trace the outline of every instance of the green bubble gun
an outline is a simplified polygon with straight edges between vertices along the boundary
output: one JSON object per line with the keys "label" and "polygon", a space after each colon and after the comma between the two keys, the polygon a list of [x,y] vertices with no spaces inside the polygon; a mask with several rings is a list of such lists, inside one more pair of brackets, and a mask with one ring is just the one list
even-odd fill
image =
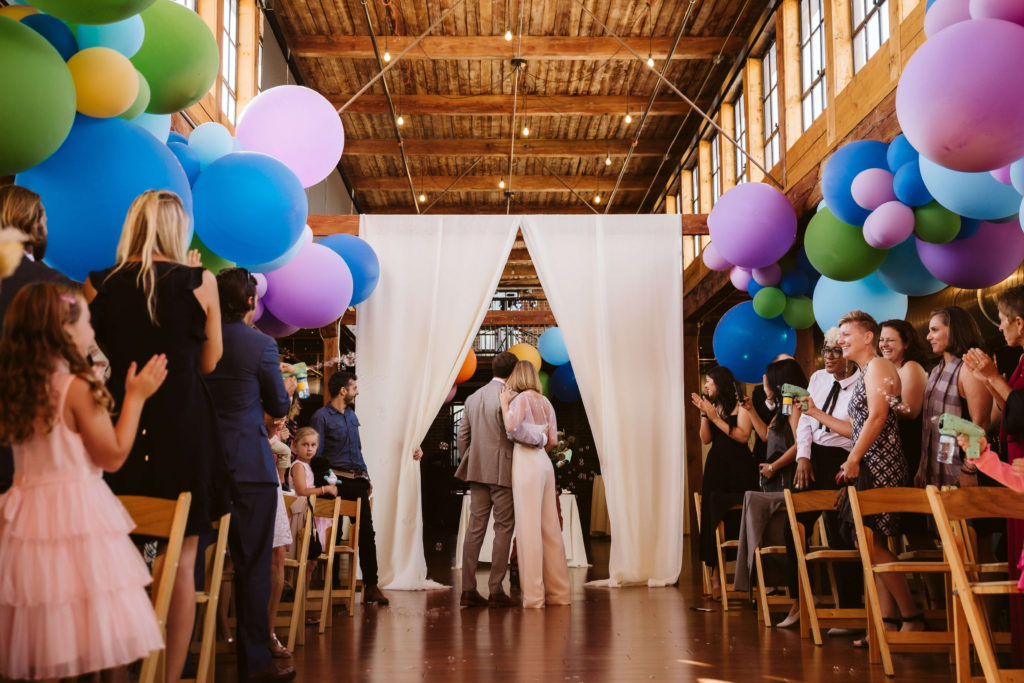
{"label": "green bubble gun", "polygon": [[787,416],[792,414],[792,406],[795,397],[800,402],[802,410],[807,410],[809,406],[807,400],[809,394],[807,390],[799,386],[787,383],[782,385],[782,414]]}
{"label": "green bubble gun", "polygon": [[938,426],[940,438],[937,454],[937,460],[944,464],[951,464],[958,447],[956,437],[961,434],[965,435],[968,440],[968,447],[966,451],[966,457],[970,459],[980,458],[980,440],[985,437],[985,432],[982,428],[963,418],[948,413],[944,413],[939,417]]}
{"label": "green bubble gun", "polygon": [[308,372],[306,364],[300,362],[292,365],[293,369],[291,373],[283,373],[283,377],[295,377],[297,382],[296,393],[300,399],[305,399],[309,397]]}

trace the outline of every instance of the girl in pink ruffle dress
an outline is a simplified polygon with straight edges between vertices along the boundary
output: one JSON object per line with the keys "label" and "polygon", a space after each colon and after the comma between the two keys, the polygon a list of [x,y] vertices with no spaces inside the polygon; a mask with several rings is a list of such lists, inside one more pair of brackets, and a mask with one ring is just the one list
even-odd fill
{"label": "girl in pink ruffle dress", "polygon": [[[1024,492],[1024,467],[1021,463],[1022,459],[1015,460],[1013,464],[1008,464],[1002,461],[997,454],[991,451],[986,440],[982,438],[981,443],[982,451],[979,458],[972,462],[966,461],[965,466],[974,465],[977,469],[1009,488],[1017,492]],[[962,436],[957,438],[961,448],[967,449],[968,444],[966,437]],[[1024,570],[1024,553],[1023,551],[1017,565],[1019,569]],[[1024,571],[1018,581],[1018,587],[1024,591]]]}
{"label": "girl in pink ruffle dress", "polygon": [[84,359],[94,339],[87,306],[79,293],[63,285],[39,283],[22,288],[9,306],[0,343],[0,441],[13,445],[14,485],[0,499],[0,679],[65,678],[126,665],[164,647],[163,638],[145,588],[151,580],[148,569],[128,535],[135,523],[102,479],[103,471],[115,471],[124,463],[132,445],[143,405],[166,377],[166,358],[156,355],[136,374],[134,363],[127,373],[125,402],[115,427],[110,417],[111,397]]}

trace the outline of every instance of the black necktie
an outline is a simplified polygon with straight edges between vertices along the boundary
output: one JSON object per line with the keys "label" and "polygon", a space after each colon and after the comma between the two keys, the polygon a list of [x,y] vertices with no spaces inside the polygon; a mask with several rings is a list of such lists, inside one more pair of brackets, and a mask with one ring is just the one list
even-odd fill
{"label": "black necktie", "polygon": [[[842,388],[839,381],[834,381],[831,389],[825,401],[823,408],[824,412],[829,415],[832,415],[837,403],[839,394]],[[822,425],[826,432],[831,431],[827,426]]]}

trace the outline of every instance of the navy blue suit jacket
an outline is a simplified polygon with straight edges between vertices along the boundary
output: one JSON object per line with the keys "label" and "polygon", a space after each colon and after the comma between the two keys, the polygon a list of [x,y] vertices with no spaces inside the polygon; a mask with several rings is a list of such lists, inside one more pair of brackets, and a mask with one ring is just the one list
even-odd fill
{"label": "navy blue suit jacket", "polygon": [[279,483],[274,456],[270,448],[264,421],[264,412],[278,418],[286,415],[289,409],[289,399],[285,390],[279,364],[278,348],[273,338],[246,325],[241,321],[223,324],[223,354],[214,372],[206,376],[206,381],[214,400],[220,432],[234,481],[253,483]]}

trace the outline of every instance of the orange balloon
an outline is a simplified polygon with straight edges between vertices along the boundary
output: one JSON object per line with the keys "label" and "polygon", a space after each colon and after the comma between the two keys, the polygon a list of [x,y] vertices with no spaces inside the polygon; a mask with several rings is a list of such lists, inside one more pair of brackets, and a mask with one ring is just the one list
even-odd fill
{"label": "orange balloon", "polygon": [[513,345],[508,351],[517,357],[521,361],[527,361],[534,365],[539,372],[542,365],[542,360],[539,351],[532,345],[524,343]]}
{"label": "orange balloon", "polygon": [[476,371],[477,367],[477,358],[475,352],[471,349],[470,349],[455,380],[456,384],[460,384],[466,381],[472,377]]}
{"label": "orange balloon", "polygon": [[22,5],[12,5],[0,8],[0,16],[5,16],[16,21],[20,21],[24,17],[39,13],[38,8]]}
{"label": "orange balloon", "polygon": [[139,91],[139,74],[127,57],[112,49],[104,47],[93,47],[79,51],[68,60],[67,65],[75,85],[78,112],[97,118],[109,118],[122,114],[134,103]]}

